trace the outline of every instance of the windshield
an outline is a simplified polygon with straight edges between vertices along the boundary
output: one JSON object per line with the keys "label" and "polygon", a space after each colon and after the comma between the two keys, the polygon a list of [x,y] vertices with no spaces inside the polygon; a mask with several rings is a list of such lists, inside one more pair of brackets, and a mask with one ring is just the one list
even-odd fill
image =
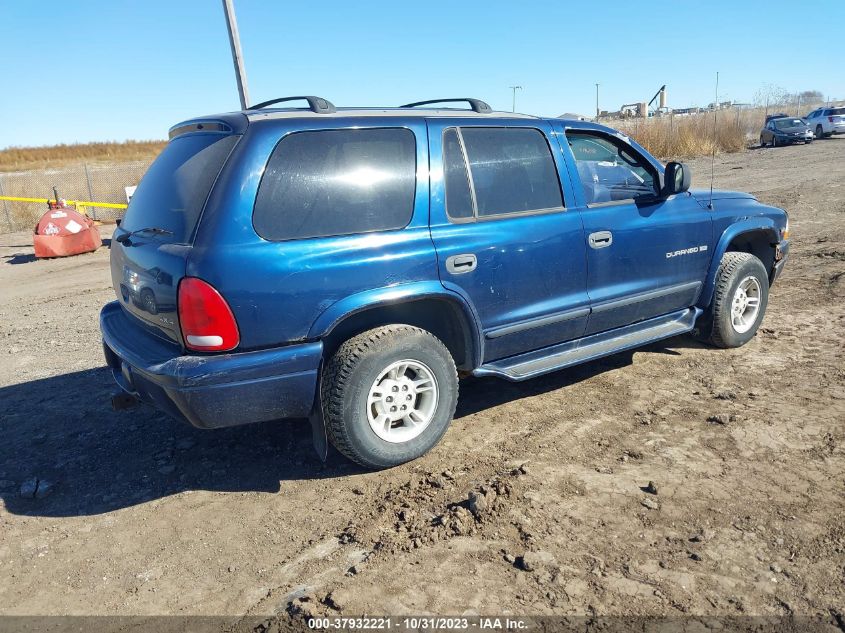
{"label": "windshield", "polygon": [[148,228],[162,229],[156,233],[168,241],[179,243],[189,242],[199,219],[200,214],[213,184],[228,155],[239,137],[234,135],[204,134],[190,134],[173,138],[152,164],[137,187],[120,227],[130,232]]}
{"label": "windshield", "polygon": [[804,122],[800,119],[794,118],[796,119],[783,119],[775,120],[774,124],[777,129],[786,129],[788,128],[804,126]]}

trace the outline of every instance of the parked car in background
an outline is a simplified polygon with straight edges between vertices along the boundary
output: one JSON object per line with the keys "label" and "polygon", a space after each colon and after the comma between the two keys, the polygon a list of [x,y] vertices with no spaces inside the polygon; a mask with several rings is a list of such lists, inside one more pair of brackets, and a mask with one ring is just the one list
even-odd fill
{"label": "parked car in background", "polygon": [[828,137],[834,134],[841,134],[845,133],[845,107],[823,107],[810,112],[805,118],[810,126],[813,130],[816,138]]}
{"label": "parked car in background", "polygon": [[769,120],[765,125],[760,134],[760,147],[770,144],[773,147],[799,142],[810,143],[813,139],[813,132],[808,124],[803,119],[795,117],[783,117]]}
{"label": "parked car in background", "polygon": [[771,120],[781,118],[786,118],[790,116],[789,114],[785,113],[774,113],[766,116],[765,121],[765,123],[769,123]]}

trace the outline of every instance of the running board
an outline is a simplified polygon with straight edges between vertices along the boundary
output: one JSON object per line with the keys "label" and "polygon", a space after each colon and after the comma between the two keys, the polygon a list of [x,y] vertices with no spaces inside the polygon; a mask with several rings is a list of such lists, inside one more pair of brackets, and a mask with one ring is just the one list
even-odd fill
{"label": "running board", "polygon": [[484,364],[473,371],[474,376],[494,376],[513,381],[520,381],[602,357],[691,331],[702,310],[697,308],[690,308],[684,310],[631,325],[519,355]]}

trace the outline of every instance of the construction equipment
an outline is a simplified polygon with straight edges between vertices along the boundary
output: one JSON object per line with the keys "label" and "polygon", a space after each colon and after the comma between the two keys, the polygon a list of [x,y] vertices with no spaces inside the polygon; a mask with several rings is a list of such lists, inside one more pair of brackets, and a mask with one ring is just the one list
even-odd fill
{"label": "construction equipment", "polygon": [[[667,112],[668,110],[666,103],[667,98],[666,95],[666,85],[662,85],[659,89],[647,104],[648,112],[647,116],[658,116]],[[657,101],[657,105],[655,106],[655,101]]]}

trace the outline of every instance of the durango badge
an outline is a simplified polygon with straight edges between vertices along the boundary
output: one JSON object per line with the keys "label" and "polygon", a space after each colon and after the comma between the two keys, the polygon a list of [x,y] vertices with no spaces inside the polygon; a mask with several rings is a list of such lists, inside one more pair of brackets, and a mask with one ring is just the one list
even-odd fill
{"label": "durango badge", "polygon": [[683,255],[695,254],[695,253],[707,251],[707,245],[700,245],[702,246],[691,247],[686,249],[678,250],[673,252],[669,252],[666,254],[666,258],[670,258]]}

